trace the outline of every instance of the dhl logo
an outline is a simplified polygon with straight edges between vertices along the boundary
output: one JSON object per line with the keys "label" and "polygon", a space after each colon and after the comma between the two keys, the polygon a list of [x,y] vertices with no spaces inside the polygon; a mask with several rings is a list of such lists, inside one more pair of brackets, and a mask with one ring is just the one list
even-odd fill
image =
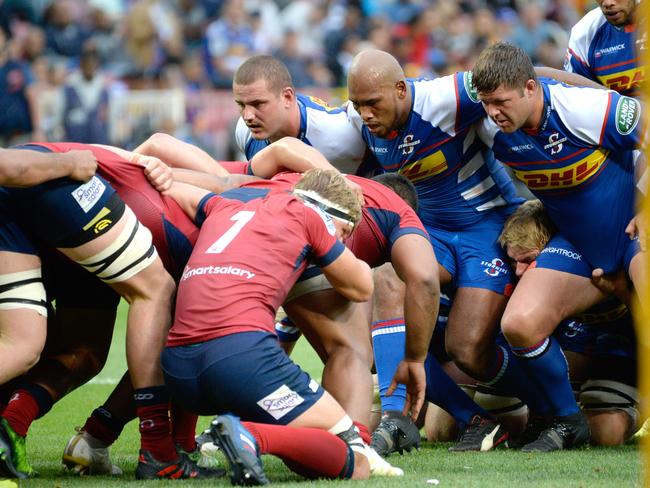
{"label": "dhl logo", "polygon": [[532,170],[514,170],[516,177],[522,181],[532,190],[541,190],[574,187],[579,185],[588,179],[598,171],[605,161],[608,155],[609,151],[596,150],[589,155],[572,165],[556,169]]}
{"label": "dhl logo", "polygon": [[632,69],[607,75],[598,76],[599,81],[608,88],[619,92],[623,92],[640,87],[641,84],[644,80],[644,67],[637,67]]}
{"label": "dhl logo", "polygon": [[406,165],[399,170],[399,173],[407,177],[410,181],[415,182],[437,175],[445,171],[448,167],[446,159],[442,151],[436,151],[436,152],[424,158]]}

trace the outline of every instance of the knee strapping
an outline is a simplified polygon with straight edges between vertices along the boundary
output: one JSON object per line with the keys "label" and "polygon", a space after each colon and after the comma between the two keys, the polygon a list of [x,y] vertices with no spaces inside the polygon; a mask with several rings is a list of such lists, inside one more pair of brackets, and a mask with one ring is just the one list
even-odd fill
{"label": "knee strapping", "polygon": [[8,310],[26,308],[34,310],[42,316],[47,317],[48,313],[48,304],[46,294],[41,275],[41,268],[0,275],[0,310]]}
{"label": "knee strapping", "polygon": [[127,207],[125,211],[127,222],[121,234],[105,249],[96,255],[77,263],[107,283],[124,282],[150,265],[157,258],[157,253],[153,245],[151,232],[139,222],[131,210]]}

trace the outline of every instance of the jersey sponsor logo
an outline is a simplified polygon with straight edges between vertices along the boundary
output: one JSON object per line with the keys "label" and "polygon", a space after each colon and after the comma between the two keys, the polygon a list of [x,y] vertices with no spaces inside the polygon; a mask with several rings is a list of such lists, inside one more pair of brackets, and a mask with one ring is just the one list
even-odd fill
{"label": "jersey sponsor logo", "polygon": [[495,277],[499,276],[502,274],[508,274],[509,270],[503,260],[499,258],[494,258],[489,262],[485,261],[481,261],[481,265],[486,267],[483,271],[490,276]]}
{"label": "jersey sponsor logo", "polygon": [[464,74],[464,86],[468,96],[473,102],[477,103],[479,100],[478,93],[472,81],[473,77],[473,72],[469,71]]}
{"label": "jersey sponsor logo", "polygon": [[408,164],[402,167],[398,172],[408,178],[410,181],[415,182],[434,176],[443,172],[448,168],[447,162],[443,152],[441,151],[436,151],[436,152],[424,158]]}
{"label": "jersey sponsor logo", "polygon": [[623,135],[627,135],[631,133],[637,125],[639,121],[641,112],[639,102],[633,98],[629,97],[621,97],[617,103],[616,112],[616,127],[618,132]]}
{"label": "jersey sponsor logo", "polygon": [[540,190],[562,188],[578,186],[595,174],[605,162],[609,151],[596,150],[586,157],[571,165],[561,168],[557,168],[538,170],[514,170],[515,176],[526,184],[526,186],[532,190]]}
{"label": "jersey sponsor logo", "polygon": [[594,54],[595,58],[599,58],[604,55],[607,55],[615,53],[624,49],[625,49],[625,43],[622,43],[617,45],[611,46],[597,50]]}
{"label": "jersey sponsor logo", "polygon": [[292,411],[296,407],[304,402],[304,399],[296,392],[291,389],[285,384],[257,402],[259,406],[277,420],[283,417]]}
{"label": "jersey sponsor logo", "polygon": [[562,248],[558,247],[547,247],[542,250],[540,254],[557,254],[577,261],[581,261],[583,257],[579,253]]}
{"label": "jersey sponsor logo", "polygon": [[639,87],[644,80],[644,68],[640,67],[636,67],[628,70],[615,73],[597,76],[600,83],[608,88],[620,92],[624,92]]}
{"label": "jersey sponsor logo", "polygon": [[585,329],[584,325],[581,322],[571,321],[565,325],[565,329],[563,335],[568,338],[573,338],[583,333]]}
{"label": "jersey sponsor logo", "polygon": [[372,149],[373,153],[386,154],[388,153],[388,148],[386,147],[381,147],[373,146]]}
{"label": "jersey sponsor logo", "polygon": [[403,138],[403,143],[398,146],[398,149],[402,150],[402,155],[408,155],[414,152],[414,147],[421,143],[421,139],[414,140],[414,136],[412,134],[408,134]]}
{"label": "jersey sponsor logo", "polygon": [[553,155],[557,154],[561,151],[563,147],[563,143],[567,140],[567,137],[560,138],[560,134],[557,132],[555,132],[550,135],[548,139],[549,143],[544,146],[544,149],[550,149],[550,154]]}
{"label": "jersey sponsor logo", "polygon": [[509,152],[522,152],[530,150],[531,150],[535,147],[531,144],[522,144],[524,145],[513,146],[508,149]]}
{"label": "jersey sponsor logo", "polygon": [[249,280],[255,277],[255,274],[251,271],[229,265],[230,266],[206,266],[194,268],[190,268],[188,264],[184,270],[181,278],[181,282],[195,276],[210,275],[225,275],[240,276]]}
{"label": "jersey sponsor logo", "polygon": [[340,111],[341,109],[337,107],[333,107],[323,100],[317,97],[312,96],[308,96],[309,100],[314,104],[318,106],[323,108],[325,111],[329,112]]}
{"label": "jersey sponsor logo", "polygon": [[91,180],[76,188],[71,194],[74,199],[85,213],[88,213],[99,200],[106,190],[106,185],[101,180],[94,176]]}

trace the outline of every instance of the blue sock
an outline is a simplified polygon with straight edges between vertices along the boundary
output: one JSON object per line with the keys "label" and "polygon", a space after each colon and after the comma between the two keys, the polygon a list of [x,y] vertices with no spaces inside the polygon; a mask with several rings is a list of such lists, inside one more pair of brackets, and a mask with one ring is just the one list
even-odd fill
{"label": "blue sock", "polygon": [[372,327],[372,338],[375,363],[378,378],[380,397],[383,412],[390,410],[397,410],[401,412],[405,406],[406,392],[405,386],[400,384],[390,397],[385,395],[394,375],[398,365],[404,359],[405,343],[405,324],[403,318],[392,319],[373,322]]}
{"label": "blue sock", "polygon": [[505,394],[517,397],[527,405],[530,411],[542,415],[549,412],[552,408],[548,401],[543,391],[539,389],[536,381],[528,375],[527,370],[522,366],[521,362],[508,346],[497,345],[495,357],[490,375],[493,378],[483,383],[489,386],[493,387]]}
{"label": "blue sock", "polygon": [[557,341],[551,337],[548,338],[532,346],[526,347],[512,347],[512,351],[519,359],[522,367],[535,382],[537,387],[543,392],[551,407],[551,413],[555,416],[566,416],[580,412],[575,399],[569,378],[567,361],[561,348]]}
{"label": "blue sock", "polygon": [[452,416],[456,421],[461,431],[470,422],[475,413],[487,418],[492,416],[471,399],[451,378],[442,368],[439,362],[433,355],[429,353],[425,362],[426,380],[427,384],[425,397],[426,401],[430,402],[439,406]]}

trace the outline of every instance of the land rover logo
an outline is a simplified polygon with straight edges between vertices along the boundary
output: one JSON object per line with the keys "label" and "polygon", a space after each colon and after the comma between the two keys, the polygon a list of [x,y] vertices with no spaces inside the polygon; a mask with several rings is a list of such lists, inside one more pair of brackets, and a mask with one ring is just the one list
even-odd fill
{"label": "land rover logo", "polygon": [[473,102],[478,102],[479,100],[477,91],[472,82],[473,73],[469,71],[465,73],[464,79],[464,83],[466,91],[468,95]]}
{"label": "land rover logo", "polygon": [[616,113],[616,127],[618,132],[623,135],[630,134],[638,124],[641,115],[640,104],[635,99],[628,97],[621,97],[617,104]]}

